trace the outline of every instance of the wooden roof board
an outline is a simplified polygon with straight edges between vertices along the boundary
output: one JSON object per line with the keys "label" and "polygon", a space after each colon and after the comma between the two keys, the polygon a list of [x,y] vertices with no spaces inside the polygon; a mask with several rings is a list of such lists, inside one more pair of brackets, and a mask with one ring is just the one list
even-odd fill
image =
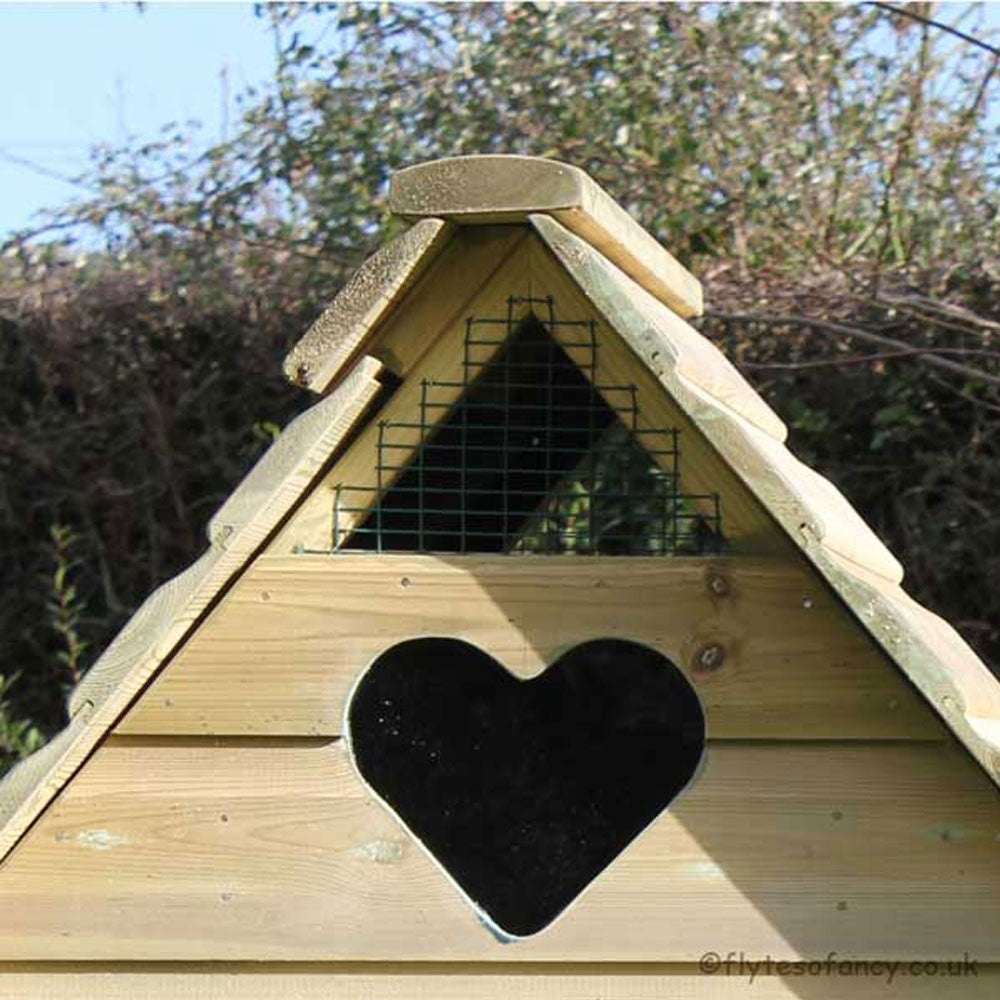
{"label": "wooden roof board", "polygon": [[365,337],[415,282],[448,241],[454,227],[440,219],[425,218],[379,249],[362,263],[331,303],[290,351],[284,362],[284,372],[291,381],[317,392],[325,392],[356,356]]}
{"label": "wooden roof board", "polygon": [[656,374],[662,384],[750,490],[760,500],[874,638],[917,687],[996,784],[1000,783],[1000,683],[950,625],[911,599],[900,586],[903,568],[835,486],[791,454],[743,389],[753,392],[717,349],[690,327],[683,335],[702,339],[695,364],[688,363],[684,341],[674,338],[658,317],[660,307],[644,290],[589,245],[548,216],[531,215],[532,224],[593,305]]}
{"label": "wooden roof board", "polygon": [[702,284],[582,170],[564,163],[538,157],[498,155],[449,158],[423,163],[395,173],[390,182],[390,208],[394,214],[411,219],[438,217],[465,225],[492,222],[524,223],[531,213],[547,213],[588,242],[683,318],[701,314],[703,306]]}
{"label": "wooden roof board", "polygon": [[364,357],[338,389],[294,420],[215,515],[209,526],[210,548],[184,572],[167,582],[149,597],[72,692],[69,702],[70,724],[49,745],[14,768],[0,783],[0,861],[8,852],[155,673],[159,670],[198,620],[294,507],[337,446],[344,440],[381,389],[377,378],[382,365]]}

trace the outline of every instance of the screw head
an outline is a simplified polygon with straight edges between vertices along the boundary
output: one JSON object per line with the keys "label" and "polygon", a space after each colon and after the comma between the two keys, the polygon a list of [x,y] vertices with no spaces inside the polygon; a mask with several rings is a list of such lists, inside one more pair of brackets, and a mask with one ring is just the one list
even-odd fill
{"label": "screw head", "polygon": [[724,663],[726,654],[725,647],[720,643],[715,642],[702,645],[694,655],[694,669],[701,672],[709,672],[719,669]]}
{"label": "screw head", "polygon": [[730,588],[728,580],[720,573],[714,572],[709,574],[707,581],[708,588],[711,594],[717,597],[727,597],[730,593]]}

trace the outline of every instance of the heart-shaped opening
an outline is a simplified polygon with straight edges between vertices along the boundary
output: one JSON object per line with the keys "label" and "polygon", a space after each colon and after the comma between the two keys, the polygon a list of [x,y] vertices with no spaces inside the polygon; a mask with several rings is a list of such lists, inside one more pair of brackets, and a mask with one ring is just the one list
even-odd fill
{"label": "heart-shaped opening", "polygon": [[433,856],[494,928],[511,937],[530,936],[547,926],[674,799],[694,775],[704,749],[704,716],[698,697],[682,672],[657,650],[622,639],[595,639],[572,648],[536,677],[521,681],[484,651],[456,638],[418,638],[397,644],[378,657],[359,680],[348,706],[348,732],[352,754],[362,777]]}

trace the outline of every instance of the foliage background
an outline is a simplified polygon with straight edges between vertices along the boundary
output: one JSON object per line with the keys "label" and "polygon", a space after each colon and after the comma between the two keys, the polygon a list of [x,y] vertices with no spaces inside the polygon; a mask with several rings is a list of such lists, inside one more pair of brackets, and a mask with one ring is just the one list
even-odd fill
{"label": "foliage background", "polygon": [[276,47],[274,80],[264,92],[245,95],[241,128],[232,140],[193,157],[188,132],[170,127],[154,145],[95,150],[89,182],[97,195],[54,211],[45,225],[0,247],[0,588],[0,770],[64,725],[64,696],[147,593],[199,554],[208,518],[286,422],[310,401],[280,378],[280,359],[358,263],[401,225],[386,215],[386,183],[392,170],[428,158],[486,151],[556,156],[586,169],[704,281],[710,310],[701,324],[791,425],[791,448],[835,481],[906,564],[910,592],[951,620],[990,664],[1000,666],[1000,348],[1000,220],[998,212],[997,54],[920,21],[937,16],[976,36],[976,5],[908,4],[909,18],[875,5],[497,4],[270,6],[259,14]]}

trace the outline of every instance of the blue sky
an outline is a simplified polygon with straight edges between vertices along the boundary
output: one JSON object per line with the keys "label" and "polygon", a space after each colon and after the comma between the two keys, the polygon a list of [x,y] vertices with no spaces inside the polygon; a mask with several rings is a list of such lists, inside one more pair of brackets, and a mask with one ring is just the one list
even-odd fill
{"label": "blue sky", "polygon": [[[273,67],[273,47],[267,21],[254,15],[252,3],[152,2],[140,9],[136,3],[16,3],[0,2],[0,244],[11,230],[30,225],[35,211],[59,205],[83,192],[58,177],[70,177],[86,168],[90,148],[97,143],[119,144],[129,136],[152,139],[169,121],[202,121],[206,143],[220,139],[227,121],[236,122],[235,97],[250,86],[268,81]],[[1000,1],[982,7],[984,27],[1000,28]],[[958,4],[943,3],[935,11],[945,21],[954,20]]]}
{"label": "blue sky", "polygon": [[87,166],[89,147],[98,142],[117,144],[130,135],[153,138],[167,122],[195,119],[203,122],[207,141],[219,140],[227,116],[236,121],[235,95],[268,78],[273,67],[273,48],[267,22],[254,16],[251,3],[153,3],[140,10],[136,4],[64,3],[0,3],[0,243],[12,229],[29,225],[33,211],[63,203],[81,192],[53,175],[72,176]]}

